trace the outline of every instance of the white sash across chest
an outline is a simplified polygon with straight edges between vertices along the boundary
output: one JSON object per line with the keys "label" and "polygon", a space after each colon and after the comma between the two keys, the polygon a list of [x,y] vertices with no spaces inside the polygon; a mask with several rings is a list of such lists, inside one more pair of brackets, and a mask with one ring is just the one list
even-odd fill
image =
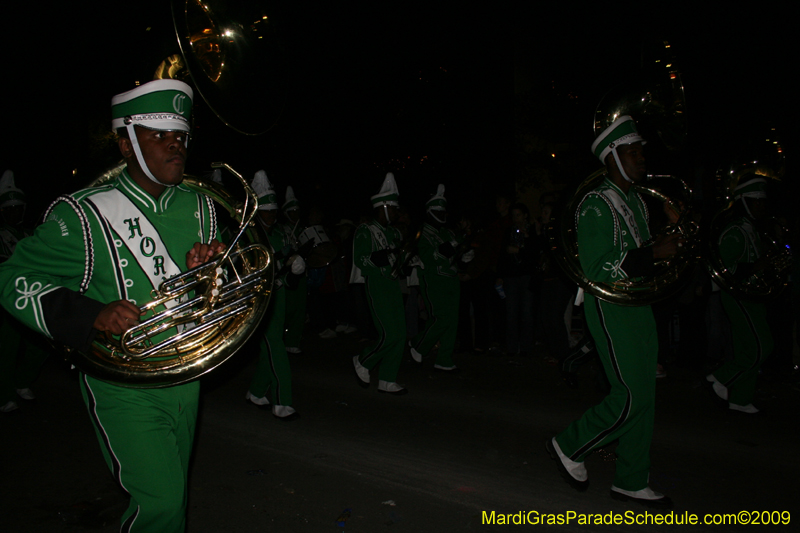
{"label": "white sash across chest", "polygon": [[629,229],[633,238],[636,243],[637,247],[641,247],[643,241],[633,212],[617,191],[611,189],[607,189],[599,193],[606,197],[612,204],[619,215],[625,222]]}
{"label": "white sash across chest", "polygon": [[[96,205],[102,215],[138,263],[142,272],[146,274],[155,290],[164,279],[170,278],[181,273],[180,269],[171,257],[165,245],[162,241],[159,233],[146,216],[129,198],[116,188],[90,197],[91,202]],[[138,218],[138,223],[141,233],[141,237],[135,234],[133,238],[126,238],[131,232],[128,221],[132,218]],[[163,273],[150,266],[153,262],[154,256],[163,258]],[[170,301],[165,305],[172,308],[178,302]],[[148,238],[150,239],[145,247],[141,242]]]}

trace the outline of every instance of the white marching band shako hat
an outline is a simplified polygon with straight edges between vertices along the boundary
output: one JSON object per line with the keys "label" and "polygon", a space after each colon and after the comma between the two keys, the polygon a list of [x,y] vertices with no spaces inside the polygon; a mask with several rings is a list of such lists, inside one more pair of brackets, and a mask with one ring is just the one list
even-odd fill
{"label": "white marching band shako hat", "polygon": [[278,209],[277,196],[264,170],[259,170],[255,175],[252,183],[252,187],[258,197],[258,210],[273,210]]}
{"label": "white marching band shako hat", "polygon": [[621,145],[627,145],[641,142],[643,146],[646,142],[637,130],[636,124],[632,117],[628,115],[623,115],[618,118],[597,137],[591,148],[594,155],[605,165],[607,155],[611,152],[623,177],[627,182],[632,182],[625,172],[619,159],[617,151],[617,147]]}
{"label": "white marching band shako hat", "polygon": [[136,126],[159,131],[178,131],[186,133],[184,145],[188,147],[188,140],[191,127],[191,113],[193,98],[193,92],[190,86],[180,80],[163,79],[151,81],[124,93],[112,97],[112,129],[115,131],[123,127],[127,131],[138,161],[147,177],[157,184],[169,186],[158,181],[147,166],[140,149],[134,128]]}

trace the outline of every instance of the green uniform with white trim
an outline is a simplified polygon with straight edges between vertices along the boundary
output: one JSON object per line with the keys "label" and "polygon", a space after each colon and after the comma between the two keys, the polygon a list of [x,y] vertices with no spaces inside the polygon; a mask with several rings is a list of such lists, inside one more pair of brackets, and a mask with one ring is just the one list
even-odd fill
{"label": "green uniform with white trim", "polygon": [[454,248],[460,243],[451,229],[444,227],[436,228],[427,222],[423,227],[418,246],[418,254],[423,265],[423,269],[418,269],[420,288],[428,315],[425,325],[412,341],[412,346],[423,355],[427,354],[440,342],[435,364],[447,368],[454,367],[453,356],[457,333],[460,286],[453,257],[447,257],[440,252],[440,246],[449,242]]}
{"label": "green uniform with white trim", "polygon": [[[258,399],[269,395],[268,399],[272,405],[292,406],[292,382],[290,365],[284,342],[284,329],[286,314],[287,297],[285,275],[275,281],[268,309],[262,322],[259,360],[256,371],[250,385],[249,392]],[[278,223],[268,230],[262,224],[261,228],[265,230],[274,260],[276,273],[283,267],[284,253],[286,246],[286,235]]]}
{"label": "green uniform with white trim", "polygon": [[[87,189],[59,199],[48,211],[45,222],[37,228],[33,236],[20,242],[13,256],[0,267],[0,302],[18,320],[47,336],[81,350],[86,350],[97,332],[91,326],[104,305],[124,298],[140,306],[151,300],[150,293],[162,280],[185,271],[185,255],[196,242],[207,243],[218,236],[212,201],[180,185],[168,188],[155,200],[124,172],[108,185]],[[119,485],[131,495],[130,505],[123,516],[122,531],[175,532],[184,531],[188,466],[191,454],[198,404],[199,382],[194,382],[161,389],[128,389],[81,374],[81,389],[107,463]],[[175,328],[158,336],[157,340],[175,335]]]}
{"label": "green uniform with white trim", "polygon": [[[767,318],[766,306],[762,303],[737,299],[726,291],[722,291],[722,304],[731,323],[734,351],[734,358],[726,362],[719,368],[713,372],[715,378],[728,389],[728,399],[730,403],[742,406],[750,405],[754,397],[758,373],[763,363],[772,352],[774,344]],[[735,276],[747,276],[746,267],[756,262],[764,253],[762,241],[750,218],[745,215],[727,224],[719,239],[720,254],[724,265]]]}
{"label": "green uniform with white trim", "polygon": [[377,342],[363,350],[359,357],[360,364],[370,370],[380,363],[379,379],[388,382],[395,382],[404,351],[406,335],[405,313],[400,286],[397,279],[393,279],[391,274],[395,260],[395,254],[389,254],[390,265],[376,266],[371,259],[372,252],[400,247],[402,238],[400,232],[394,227],[385,227],[375,220],[359,225],[354,235],[353,252],[354,269],[358,269],[364,278],[367,299],[378,335]]}
{"label": "green uniform with white trim", "polygon": [[[624,490],[635,491],[647,488],[650,464],[649,451],[653,431],[656,369],[658,346],[656,327],[650,306],[624,307],[600,300],[587,293],[585,297],[585,313],[587,322],[612,389],[601,403],[590,409],[555,438],[563,453],[573,461],[582,462],[591,451],[619,438],[614,486]],[[599,282],[609,282],[637,277],[652,269],[652,251],[639,246],[650,237],[646,204],[632,188],[627,195],[607,178],[599,187],[585,196],[577,212],[577,232],[580,263],[587,278]]]}

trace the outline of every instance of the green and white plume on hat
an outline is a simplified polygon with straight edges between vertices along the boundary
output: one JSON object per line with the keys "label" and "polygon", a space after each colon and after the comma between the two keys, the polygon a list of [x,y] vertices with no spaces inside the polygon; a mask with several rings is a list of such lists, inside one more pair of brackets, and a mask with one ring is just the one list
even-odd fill
{"label": "green and white plume on hat", "polygon": [[17,188],[14,181],[14,173],[10,170],[6,170],[0,179],[0,208],[12,207],[15,206],[26,205],[25,195],[23,191]]}
{"label": "green and white plume on hat", "polygon": [[278,208],[277,200],[277,196],[264,170],[260,170],[256,173],[252,183],[252,187],[258,197],[258,210],[274,210]]}
{"label": "green and white plume on hat", "polygon": [[373,207],[388,206],[399,206],[399,191],[397,187],[393,173],[387,173],[380,190],[376,195],[370,197]]}
{"label": "green and white plume on hat", "polygon": [[617,147],[621,145],[627,145],[641,142],[643,146],[647,142],[642,138],[637,129],[636,124],[632,117],[628,115],[623,115],[601,133],[596,139],[592,145],[592,152],[604,165],[607,154],[612,153],[618,168],[625,180],[632,183],[632,179],[628,177],[623,168],[617,152]]}
{"label": "green and white plume on hat", "polygon": [[126,128],[136,156],[145,174],[155,183],[165,185],[157,180],[146,165],[140,149],[134,128],[136,126],[159,131],[181,131],[187,133],[185,143],[188,147],[188,139],[191,128],[191,111],[193,99],[193,90],[185,83],[177,80],[161,79],[146,83],[130,91],[112,97],[112,129]]}
{"label": "green and white plume on hat", "polygon": [[299,205],[298,201],[295,196],[292,186],[287,186],[285,197],[285,201],[280,209],[285,212],[299,209]]}

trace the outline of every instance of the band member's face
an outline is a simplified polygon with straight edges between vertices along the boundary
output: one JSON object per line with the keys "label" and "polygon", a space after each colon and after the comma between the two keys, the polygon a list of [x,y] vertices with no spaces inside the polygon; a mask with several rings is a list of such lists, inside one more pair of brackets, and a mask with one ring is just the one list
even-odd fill
{"label": "band member's face", "polygon": [[2,215],[2,219],[9,225],[14,226],[20,225],[23,221],[25,210],[25,205],[17,205],[15,206],[5,207],[0,210],[0,214]]}
{"label": "band member's face", "polygon": [[259,210],[258,213],[261,220],[267,228],[271,228],[275,223],[277,219],[278,213],[278,209],[273,209],[269,210]]}
{"label": "band member's face", "polygon": [[753,219],[758,220],[764,218],[767,212],[767,199],[761,199],[747,198],[746,201]]}
{"label": "band member's face", "polygon": [[514,225],[520,228],[524,227],[526,222],[527,218],[525,214],[522,210],[518,209],[511,209],[511,218]]}
{"label": "band member's face", "polygon": [[289,222],[293,224],[297,222],[299,218],[299,211],[295,209],[293,210],[286,211],[286,216],[289,221]]}
{"label": "band member's face", "polygon": [[635,182],[639,182],[646,177],[646,170],[644,154],[644,150],[640,141],[629,145],[622,145],[617,148],[617,152],[624,171],[627,176]]}
{"label": "band member's face", "polygon": [[[179,185],[183,180],[186,158],[186,149],[185,144],[187,133],[179,131],[162,131],[146,129],[136,126],[135,130],[142,155],[148,167],[157,180],[166,185]],[[130,144],[127,139],[121,140]]]}
{"label": "band member's face", "polygon": [[388,220],[386,222],[390,224],[397,221],[399,217],[399,210],[397,206],[387,206]]}

